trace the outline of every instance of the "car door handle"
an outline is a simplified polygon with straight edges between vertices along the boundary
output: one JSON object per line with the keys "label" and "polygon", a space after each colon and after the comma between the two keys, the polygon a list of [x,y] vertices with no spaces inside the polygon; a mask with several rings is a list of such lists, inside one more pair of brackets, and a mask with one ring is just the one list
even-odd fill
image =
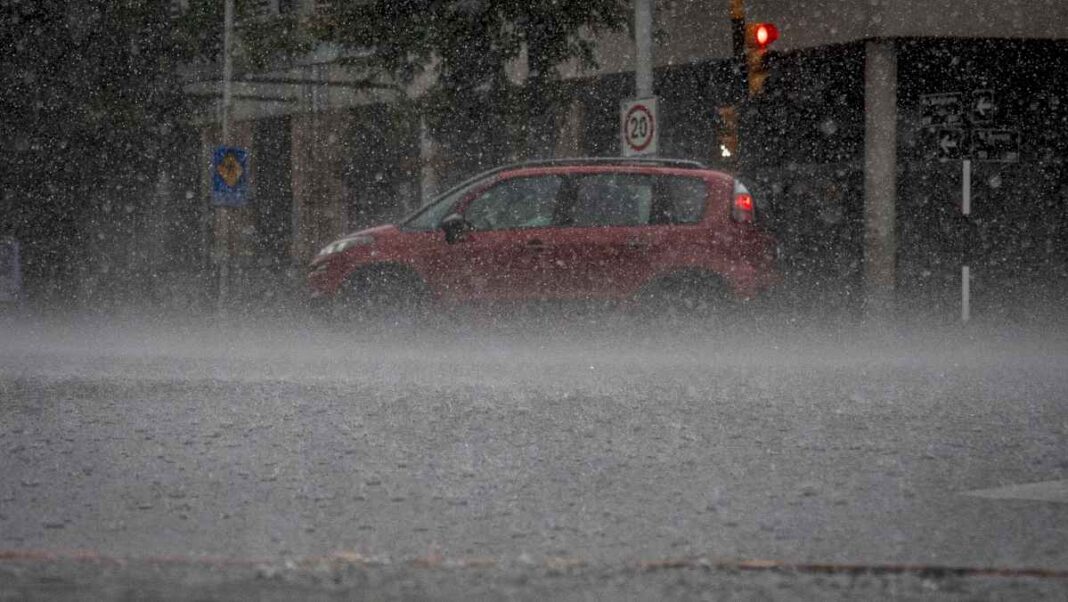
{"label": "car door handle", "polygon": [[529,241],[524,245],[526,249],[537,251],[542,251],[547,249],[548,247],[544,242],[538,239],[534,239]]}

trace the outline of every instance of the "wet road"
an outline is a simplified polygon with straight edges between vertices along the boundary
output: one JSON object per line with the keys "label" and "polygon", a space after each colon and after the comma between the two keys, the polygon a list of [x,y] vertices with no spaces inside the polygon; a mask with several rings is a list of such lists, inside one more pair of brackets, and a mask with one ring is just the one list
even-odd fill
{"label": "wet road", "polygon": [[219,558],[269,565],[319,556],[393,565],[430,558],[513,567],[628,567],[674,557],[707,560],[767,559],[797,563],[912,564],[1064,570],[1068,564],[1068,338],[1053,333],[865,330],[848,333],[785,327],[728,335],[643,336],[586,328],[472,334],[469,329],[392,337],[304,328],[83,322],[73,325],[9,323],[0,355],[0,546],[9,556],[85,551],[113,558]]}

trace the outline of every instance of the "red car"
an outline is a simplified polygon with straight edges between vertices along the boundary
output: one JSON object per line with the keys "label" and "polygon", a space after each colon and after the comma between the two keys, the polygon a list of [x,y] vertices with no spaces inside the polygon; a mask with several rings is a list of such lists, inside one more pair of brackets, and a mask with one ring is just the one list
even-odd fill
{"label": "red car", "polygon": [[460,184],[396,225],[384,225],[350,234],[328,245],[312,260],[308,282],[313,300],[351,302],[352,311],[369,312],[376,308],[408,307],[417,302],[564,300],[647,301],[658,311],[673,309],[700,312],[721,303],[757,297],[778,281],[775,240],[762,226],[753,198],[736,178],[693,162],[673,160],[577,159],[526,163],[494,169]]}

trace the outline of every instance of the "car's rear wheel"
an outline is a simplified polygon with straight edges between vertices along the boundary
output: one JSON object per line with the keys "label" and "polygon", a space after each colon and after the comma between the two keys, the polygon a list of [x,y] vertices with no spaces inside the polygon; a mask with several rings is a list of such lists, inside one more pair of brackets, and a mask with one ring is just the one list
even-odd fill
{"label": "car's rear wheel", "polygon": [[364,269],[353,273],[341,287],[334,308],[334,316],[337,320],[363,324],[376,323],[387,325],[414,325],[427,315],[430,296],[425,284],[419,276],[407,269],[389,266],[383,266]]}
{"label": "car's rear wheel", "polygon": [[637,301],[638,311],[643,319],[656,324],[680,325],[698,322],[707,323],[720,321],[734,310],[735,302],[729,290],[723,281],[715,275],[698,272],[688,272],[665,277],[651,283],[639,293]]}

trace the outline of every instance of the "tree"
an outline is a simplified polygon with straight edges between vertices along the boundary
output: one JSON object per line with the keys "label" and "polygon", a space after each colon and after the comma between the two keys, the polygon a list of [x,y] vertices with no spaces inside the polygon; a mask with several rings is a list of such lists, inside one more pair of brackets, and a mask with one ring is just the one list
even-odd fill
{"label": "tree", "polygon": [[[556,101],[557,66],[575,59],[588,68],[596,65],[593,38],[602,32],[621,29],[627,24],[629,2],[614,0],[377,0],[364,2],[336,0],[324,2],[325,9],[309,28],[314,38],[352,51],[349,61],[372,75],[407,84],[430,72],[433,80],[419,110],[428,117],[439,141],[449,144],[459,139],[459,132],[485,131],[495,133],[480,139],[467,139],[469,147],[479,149],[502,144],[500,133],[518,130],[525,154],[545,152],[543,135],[553,129],[544,122]],[[528,77],[525,86],[513,86],[507,76],[507,66],[526,51]]]}
{"label": "tree", "polygon": [[81,259],[89,225],[101,219],[120,224],[135,219],[141,206],[138,195],[153,184],[157,166],[171,159],[175,133],[188,111],[177,68],[182,58],[174,41],[167,3],[147,0],[83,0],[75,3],[56,0],[0,0],[0,112],[4,117],[0,122],[0,176],[4,202],[0,228],[24,241],[26,270],[30,283],[65,284]]}
{"label": "tree", "polygon": [[[197,113],[196,99],[183,92],[184,74],[199,67],[216,74],[221,50],[223,0],[188,0],[183,11],[175,12],[175,3],[158,0],[0,0],[0,193],[0,235],[12,234],[24,243],[28,282],[71,283],[89,238],[98,239],[104,227],[131,238],[151,210],[147,203],[162,171],[196,156],[196,133],[189,119]],[[472,148],[495,158],[535,140],[529,133],[552,130],[543,126],[525,127],[547,114],[553,103],[557,65],[572,60],[593,65],[593,36],[626,25],[628,15],[625,0],[421,0],[319,1],[322,10],[309,17],[296,10],[297,1],[282,2],[289,10],[272,17],[257,16],[257,0],[236,0],[239,23],[238,71],[270,70],[323,45],[341,49],[341,62],[352,65],[370,82],[408,84],[423,74],[434,74],[429,92],[408,103],[428,117],[436,138],[458,146],[456,156],[474,157]],[[527,53],[527,85],[517,86],[508,81],[506,66]],[[117,255],[137,246],[128,244],[111,253]],[[481,132],[463,137],[457,132]],[[517,132],[514,139],[500,132]]]}

